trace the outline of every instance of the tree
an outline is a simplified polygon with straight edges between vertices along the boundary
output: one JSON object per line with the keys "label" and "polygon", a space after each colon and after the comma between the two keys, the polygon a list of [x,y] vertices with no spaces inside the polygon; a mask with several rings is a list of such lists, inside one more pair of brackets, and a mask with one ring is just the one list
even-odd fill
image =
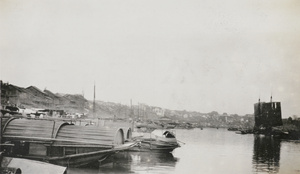
{"label": "tree", "polygon": [[213,116],[218,116],[219,115],[217,111],[213,111],[209,113],[208,114],[208,115]]}
{"label": "tree", "polygon": [[290,116],[288,119],[288,123],[292,123],[292,118]]}

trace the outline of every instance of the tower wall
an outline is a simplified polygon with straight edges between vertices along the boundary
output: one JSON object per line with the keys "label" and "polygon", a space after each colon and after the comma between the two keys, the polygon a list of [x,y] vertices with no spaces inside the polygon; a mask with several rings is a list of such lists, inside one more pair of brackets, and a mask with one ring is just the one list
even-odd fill
{"label": "tower wall", "polygon": [[263,126],[266,127],[281,126],[282,124],[281,110],[281,106],[280,102],[271,102],[267,103],[263,102],[259,102],[259,103],[254,104],[254,109],[255,123],[255,127]]}

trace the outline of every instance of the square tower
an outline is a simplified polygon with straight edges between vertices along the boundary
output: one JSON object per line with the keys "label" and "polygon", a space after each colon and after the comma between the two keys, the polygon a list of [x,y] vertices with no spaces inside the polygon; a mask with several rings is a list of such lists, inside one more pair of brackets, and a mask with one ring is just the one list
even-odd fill
{"label": "square tower", "polygon": [[280,102],[259,102],[254,104],[254,109],[255,123],[255,127],[257,128],[261,126],[266,127],[280,126],[283,125],[282,121],[281,110],[281,106]]}

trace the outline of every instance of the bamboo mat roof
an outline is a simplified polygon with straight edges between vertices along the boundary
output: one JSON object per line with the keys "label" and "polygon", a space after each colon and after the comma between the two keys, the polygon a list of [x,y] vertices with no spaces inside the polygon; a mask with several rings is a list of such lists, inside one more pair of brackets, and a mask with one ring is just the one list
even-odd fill
{"label": "bamboo mat roof", "polygon": [[4,128],[3,134],[3,138],[7,141],[29,141],[49,143],[53,146],[79,146],[83,147],[84,145],[89,146],[93,145],[104,146],[112,146],[120,144],[124,144],[124,133],[123,128],[111,127],[83,126],[79,126],[67,123],[62,121],[46,120],[40,120],[18,119],[13,119],[6,124]]}

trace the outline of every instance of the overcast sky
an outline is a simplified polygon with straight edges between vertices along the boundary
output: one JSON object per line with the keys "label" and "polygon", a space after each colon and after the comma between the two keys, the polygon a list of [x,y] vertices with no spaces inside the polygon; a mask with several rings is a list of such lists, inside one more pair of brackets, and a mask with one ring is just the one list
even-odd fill
{"label": "overcast sky", "polygon": [[300,0],[226,0],[111,0],[107,1],[99,0],[74,0],[70,1],[60,0],[28,0],[24,1],[14,0],[1,0],[0,5],[0,74],[2,80],[22,87],[33,85],[43,90],[46,88],[53,92],[77,94],[84,94],[87,99],[92,99],[94,81],[96,85],[96,100],[116,102],[129,105],[132,98],[134,105],[139,102],[171,109],[205,112],[216,111],[221,112],[243,114],[253,113],[253,104],[257,102],[259,97],[264,101],[269,101],[272,92],[274,101],[280,101],[282,105],[283,117],[294,115],[300,116]]}

